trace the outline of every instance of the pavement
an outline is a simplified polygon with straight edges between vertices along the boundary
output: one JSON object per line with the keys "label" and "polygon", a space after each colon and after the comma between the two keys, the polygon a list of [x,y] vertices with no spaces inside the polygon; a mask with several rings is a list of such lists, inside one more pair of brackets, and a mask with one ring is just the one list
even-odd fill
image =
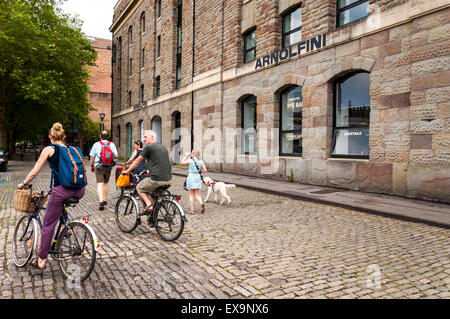
{"label": "pavement", "polygon": [[[230,205],[221,205],[210,200],[206,204],[206,214],[199,214],[199,203],[195,203],[196,215],[187,215],[188,221],[181,236],[174,242],[164,242],[145,221],[131,233],[122,233],[115,222],[114,207],[118,197],[111,178],[107,207],[99,212],[95,178],[89,170],[86,194],[77,206],[68,210],[72,219],[87,217],[101,244],[94,269],[89,278],[76,288],[65,281],[56,261],[49,257],[46,271],[41,271],[27,267],[17,268],[12,260],[11,241],[15,226],[22,214],[13,210],[14,187],[23,180],[34,164],[33,157],[25,161],[10,161],[10,172],[0,173],[0,299],[243,299],[369,299],[390,298],[413,299],[417,298],[450,299],[450,231],[445,228],[369,214],[352,209],[298,199],[239,186],[228,191],[232,201]],[[180,204],[187,213],[189,209],[189,195],[183,188],[184,176],[174,175],[170,192],[181,195]],[[49,190],[50,172],[46,164],[33,183],[35,190]],[[205,198],[206,188],[200,194]]]}
{"label": "pavement", "polygon": [[[450,229],[450,204],[401,197],[381,194],[361,192],[335,188],[294,183],[271,179],[241,175],[225,173],[212,172],[208,171],[206,175],[216,181],[220,181],[230,184],[234,184],[239,187],[266,193],[289,197],[296,199],[346,208],[372,214],[414,222],[417,222],[439,227]],[[183,176],[187,176],[187,169],[174,167],[172,171],[174,175]]]}

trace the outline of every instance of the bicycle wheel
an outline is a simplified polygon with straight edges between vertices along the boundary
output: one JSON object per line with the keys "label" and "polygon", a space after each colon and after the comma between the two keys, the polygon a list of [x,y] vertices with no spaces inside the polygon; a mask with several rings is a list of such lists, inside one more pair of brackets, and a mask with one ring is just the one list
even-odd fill
{"label": "bicycle wheel", "polygon": [[82,282],[89,277],[94,267],[96,259],[96,255],[94,238],[89,229],[86,225],[80,222],[72,222],[68,224],[68,231],[63,230],[59,235],[57,240],[55,256],[58,261],[60,269],[65,277],[72,282]]}
{"label": "bicycle wheel", "polygon": [[133,231],[137,227],[139,219],[139,208],[137,203],[135,199],[131,196],[127,194],[127,195],[120,197],[115,206],[115,212],[114,210],[116,222],[120,229],[124,232],[129,233]]}
{"label": "bicycle wheel", "polygon": [[163,240],[168,241],[173,241],[179,238],[183,231],[184,227],[184,219],[182,218],[181,211],[177,203],[173,201],[169,200],[164,200],[155,207],[156,211],[154,213],[154,222],[156,230],[158,234]]}
{"label": "bicycle wheel", "polygon": [[119,198],[123,196],[124,192],[124,188],[122,187],[116,187],[115,185],[115,193],[117,196],[117,198]]}
{"label": "bicycle wheel", "polygon": [[36,219],[31,217],[30,215],[25,215],[20,218],[15,228],[12,243],[12,253],[14,262],[17,267],[24,267],[31,258],[34,252],[37,254],[37,244],[40,240],[40,236],[39,225]]}

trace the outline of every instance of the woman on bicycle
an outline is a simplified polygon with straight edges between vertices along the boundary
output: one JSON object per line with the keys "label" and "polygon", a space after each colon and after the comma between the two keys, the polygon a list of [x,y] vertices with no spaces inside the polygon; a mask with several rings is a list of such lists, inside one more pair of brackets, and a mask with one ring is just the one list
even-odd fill
{"label": "woman on bicycle", "polygon": [[[133,170],[133,174],[134,174],[137,175],[132,175],[132,183],[133,185],[137,185],[140,181],[146,177],[147,177],[144,173],[139,179],[139,181],[137,177],[135,177],[144,171],[148,171],[148,168],[145,162],[143,161]],[[129,159],[126,163],[127,164],[131,164],[142,153],[143,149],[143,145],[142,141],[138,140],[134,141],[134,147],[135,149],[133,153]]]}
{"label": "woman on bicycle", "polygon": [[190,214],[195,214],[194,207],[194,197],[197,199],[201,206],[201,213],[203,214],[205,211],[205,205],[199,193],[202,186],[202,178],[201,173],[207,172],[205,165],[202,160],[199,159],[200,155],[200,151],[194,149],[191,154],[187,153],[180,164],[183,165],[189,165],[189,172],[186,181],[186,188],[189,192],[190,209]]}
{"label": "woman on bicycle", "polygon": [[[46,268],[46,260],[51,243],[54,230],[63,210],[63,201],[74,196],[79,199],[83,197],[85,192],[85,188],[77,189],[66,188],[60,185],[57,175],[53,173],[54,177],[54,188],[51,189],[46,211],[44,218],[42,229],[40,246],[38,256],[30,260],[29,264],[42,270]],[[44,148],[38,160],[33,168],[26,177],[22,183],[17,186],[18,189],[24,188],[36,177],[47,161],[57,171],[59,167],[59,147],[54,144],[64,146],[65,134],[61,123],[54,123],[49,132],[49,138],[52,144]]]}

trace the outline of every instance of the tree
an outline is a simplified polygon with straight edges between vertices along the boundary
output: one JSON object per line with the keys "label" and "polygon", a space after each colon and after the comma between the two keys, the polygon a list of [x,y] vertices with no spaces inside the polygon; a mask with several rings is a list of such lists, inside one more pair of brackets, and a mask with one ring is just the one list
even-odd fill
{"label": "tree", "polygon": [[63,14],[57,6],[62,1],[54,0],[1,0],[0,5],[0,146],[13,151],[16,139],[30,139],[39,135],[46,135],[52,124],[57,121],[66,127],[76,120],[80,127],[87,123],[90,106],[87,98],[89,90],[87,83],[89,76],[89,67],[95,64],[97,53],[81,31],[81,22],[75,18]]}

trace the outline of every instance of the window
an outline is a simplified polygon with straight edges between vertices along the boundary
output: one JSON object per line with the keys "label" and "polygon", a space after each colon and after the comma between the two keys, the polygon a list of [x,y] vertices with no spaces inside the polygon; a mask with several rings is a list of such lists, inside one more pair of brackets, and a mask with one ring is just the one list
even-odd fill
{"label": "window", "polygon": [[143,141],[144,129],[144,124],[143,120],[140,120],[138,121],[140,133],[139,137],[140,135],[140,141]]}
{"label": "window", "polygon": [[156,96],[160,96],[160,76],[157,76],[155,80],[156,84]]}
{"label": "window", "polygon": [[128,75],[131,76],[132,74],[132,58],[129,59],[129,64]]}
{"label": "window", "polygon": [[157,3],[157,16],[158,18],[161,17],[161,9],[162,5],[161,4],[161,0],[158,0]]}
{"label": "window", "polygon": [[285,48],[290,46],[301,41],[302,18],[301,7],[297,7],[289,12],[283,16],[282,35],[282,47]]}
{"label": "window", "polygon": [[141,33],[144,33],[145,31],[145,13],[144,11],[141,15],[140,24]]}
{"label": "window", "polygon": [[142,49],[141,54],[141,67],[144,67],[145,65],[145,49]]}
{"label": "window", "polygon": [[128,32],[128,43],[130,47],[132,44],[132,26],[130,26]]}
{"label": "window", "polygon": [[131,107],[132,103],[131,102],[132,93],[130,90],[128,93],[128,107]]}
{"label": "window", "polygon": [[156,116],[151,120],[151,129],[156,133],[158,142],[161,143],[162,139],[161,137],[162,133],[161,118],[162,117]]}
{"label": "window", "polygon": [[176,81],[175,85],[177,89],[181,87],[181,78],[182,50],[182,0],[178,0],[177,13],[178,11],[177,26],[177,44],[176,65]]}
{"label": "window", "polygon": [[144,84],[142,84],[140,88],[141,94],[141,101],[139,102],[144,103]]}
{"label": "window", "polygon": [[369,158],[369,126],[370,104],[370,97],[369,88],[370,86],[369,73],[361,72],[342,78],[335,82],[334,126],[334,132],[331,156]]}
{"label": "window", "polygon": [[256,145],[257,137],[256,133],[257,123],[257,105],[255,96],[251,96],[242,101],[242,127],[243,131],[242,138],[242,148],[241,150],[243,154],[256,154]]}
{"label": "window", "polygon": [[368,15],[369,0],[338,0],[337,7],[337,25],[338,27],[360,19]]}
{"label": "window", "polygon": [[256,29],[253,29],[245,34],[244,37],[244,63],[249,62],[255,60],[256,54]]}
{"label": "window", "polygon": [[302,111],[303,107],[302,96],[302,87],[296,86],[285,91],[281,94],[280,109],[280,155],[287,155],[302,156]]}
{"label": "window", "polygon": [[161,55],[161,36],[158,36],[157,39],[157,57],[158,59]]}

